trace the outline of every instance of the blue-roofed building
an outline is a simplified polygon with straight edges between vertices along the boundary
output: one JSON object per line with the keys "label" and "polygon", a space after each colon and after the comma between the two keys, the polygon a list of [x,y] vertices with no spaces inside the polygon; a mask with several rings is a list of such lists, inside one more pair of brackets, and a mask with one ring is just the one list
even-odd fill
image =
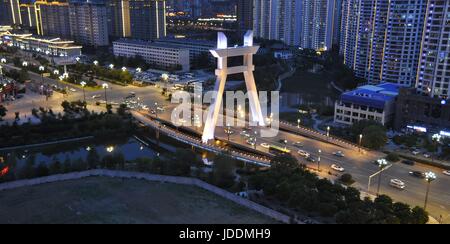
{"label": "blue-roofed building", "polygon": [[392,83],[384,83],[377,85],[367,85],[356,88],[358,89],[343,93],[335,105],[335,112],[334,121],[341,124],[350,125],[361,120],[374,120],[384,125],[393,121],[395,112],[395,105],[396,99],[399,93],[400,85]]}

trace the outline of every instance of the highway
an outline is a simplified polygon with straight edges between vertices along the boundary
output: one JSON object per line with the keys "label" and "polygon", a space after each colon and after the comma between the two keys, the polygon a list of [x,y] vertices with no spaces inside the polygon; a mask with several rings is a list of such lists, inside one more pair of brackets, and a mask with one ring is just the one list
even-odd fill
{"label": "highway", "polygon": [[[288,140],[287,146],[300,161],[311,168],[317,168],[317,163],[310,163],[296,153],[299,149],[292,144],[300,141],[303,145],[302,150],[309,152],[317,158],[319,148],[321,160],[320,164],[321,172],[316,172],[320,176],[335,180],[342,174],[331,170],[330,165],[336,163],[345,168],[345,173],[351,174],[356,181],[353,186],[363,191],[367,191],[368,178],[379,169],[373,162],[386,155],[372,151],[361,153],[356,149],[351,149],[342,147],[322,141],[282,131],[274,138],[261,138],[258,133],[256,149],[263,152],[268,152],[267,148],[262,147],[260,143],[267,143],[271,145],[286,146],[281,140]],[[438,178],[432,183],[429,198],[428,210],[435,219],[439,220],[442,214],[442,223],[450,223],[450,177],[442,174],[442,169],[420,164],[409,166],[397,163],[382,174],[381,193],[389,195],[396,201],[401,201],[414,206],[423,206],[424,202],[427,183],[422,179],[415,178],[409,175],[409,171],[432,171],[436,173]],[[140,100],[151,108],[155,108],[155,103],[165,108],[165,112],[158,114],[159,118],[170,121],[171,113],[178,104],[171,104],[167,99],[161,95],[161,89],[154,87],[136,87],[130,86],[126,87],[110,84],[107,92],[108,102],[120,102],[133,91]],[[30,112],[33,106],[42,106],[51,108],[55,111],[61,111],[60,105],[63,99],[72,100],[83,100],[83,91],[79,86],[67,85],[76,90],[65,97],[58,94],[46,101],[42,95],[35,99],[33,94],[33,102],[29,101],[27,97],[10,103],[7,107],[9,117],[16,111]],[[97,100],[92,98],[95,94],[104,100],[105,90],[85,90],[87,101],[90,109],[103,110],[103,106],[93,106]],[[240,135],[244,128],[231,128],[234,132],[230,137],[230,141],[252,149],[246,142],[247,138]],[[391,179],[400,179],[406,183],[406,189],[401,191],[388,185]],[[228,138],[223,127],[216,127],[216,136],[225,142]],[[375,194],[378,177],[372,179],[371,194]],[[42,81],[40,75],[30,73],[30,78],[38,82]],[[44,78],[45,83],[62,85],[56,80]],[[346,156],[341,158],[332,154],[341,150]],[[249,134],[254,138],[255,127]],[[192,129],[200,131],[200,127]],[[329,170],[334,175],[329,175]]]}

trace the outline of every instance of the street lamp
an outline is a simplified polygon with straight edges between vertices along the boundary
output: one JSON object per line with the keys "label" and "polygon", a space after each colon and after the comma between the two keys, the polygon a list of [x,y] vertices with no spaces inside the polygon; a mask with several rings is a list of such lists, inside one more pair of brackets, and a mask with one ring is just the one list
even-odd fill
{"label": "street lamp", "polygon": [[82,88],[84,97],[84,102],[86,102],[85,87],[87,84],[85,81],[81,81],[80,84]]}
{"label": "street lamp", "polygon": [[425,178],[428,183],[427,188],[425,200],[424,206],[424,210],[426,210],[428,201],[428,197],[430,189],[431,183],[432,181],[436,180],[436,174],[432,172],[428,172],[426,173],[425,174]]}
{"label": "street lamp", "polygon": [[112,146],[108,146],[106,149],[106,150],[108,153],[112,153],[114,151],[114,147]]}
{"label": "street lamp", "polygon": [[127,71],[127,68],[126,67],[122,67],[122,71],[125,72]]}
{"label": "street lamp", "polygon": [[94,63],[93,64],[96,66],[100,63],[96,60],[92,62]]}
{"label": "street lamp", "polygon": [[79,59],[81,58],[77,57],[75,58],[76,62],[79,62],[81,60]]}
{"label": "street lamp", "polygon": [[317,159],[318,165],[318,172],[320,172],[320,168],[321,154],[322,152],[319,148],[318,153],[318,161]]}
{"label": "street lamp", "polygon": [[256,151],[257,145],[257,131],[253,132],[255,133],[254,142],[254,148]]}
{"label": "street lamp", "polygon": [[28,66],[28,62],[24,61],[22,64],[23,67],[27,67]]}
{"label": "street lamp", "polygon": [[137,68],[136,71],[137,73],[141,73],[142,71],[142,69],[141,68]]}
{"label": "street lamp", "polygon": [[362,142],[363,136],[361,133],[359,136],[359,152],[361,152]]}
{"label": "street lamp", "polygon": [[285,148],[285,150],[287,150],[287,146],[288,142],[287,140],[284,140]]}
{"label": "street lamp", "polygon": [[114,64],[110,64],[109,67],[110,69],[114,69]]}
{"label": "street lamp", "polygon": [[41,83],[43,83],[44,75],[45,67],[43,66],[39,66],[38,70],[41,72]]}
{"label": "street lamp", "polygon": [[330,128],[331,130],[330,126],[327,126],[327,137],[331,136],[330,135]]}
{"label": "street lamp", "polygon": [[0,59],[1,64],[2,63],[6,63],[6,59],[5,58],[1,58],[3,59]]}
{"label": "street lamp", "polygon": [[380,159],[378,160],[377,161],[378,165],[380,170],[378,183],[377,192],[377,196],[379,196],[380,189],[382,177],[382,173],[384,169],[388,164],[387,160],[385,159]]}
{"label": "street lamp", "polygon": [[298,129],[300,129],[300,125],[301,121],[299,118],[297,121],[297,125]]}
{"label": "street lamp", "polygon": [[231,130],[229,122],[227,125],[227,136],[229,142],[230,140],[230,136]]}
{"label": "street lamp", "polygon": [[103,83],[102,87],[103,87],[105,94],[104,93],[105,99],[106,107],[108,105],[107,96],[107,90],[109,86],[107,83]]}
{"label": "street lamp", "polygon": [[53,74],[54,72],[54,75],[59,75],[60,71],[59,73],[59,70],[54,70]]}

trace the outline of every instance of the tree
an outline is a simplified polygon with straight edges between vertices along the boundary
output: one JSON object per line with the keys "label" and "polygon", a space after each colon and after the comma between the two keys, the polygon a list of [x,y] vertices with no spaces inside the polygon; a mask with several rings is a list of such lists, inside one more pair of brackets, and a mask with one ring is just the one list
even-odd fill
{"label": "tree", "polygon": [[393,151],[391,154],[390,152],[386,158],[388,161],[393,162],[398,162],[400,159],[399,155],[397,153],[393,153]]}
{"label": "tree", "polygon": [[49,174],[51,174],[52,175],[61,173],[62,169],[62,168],[61,164],[59,160],[56,159],[50,164],[49,169]]}
{"label": "tree", "polygon": [[271,168],[272,170],[284,173],[292,172],[294,170],[300,168],[299,163],[297,159],[291,155],[290,154],[288,155],[284,155],[278,156],[272,159],[271,162]]}
{"label": "tree", "polygon": [[228,155],[224,154],[220,154],[215,157],[214,161],[213,174],[214,183],[219,186],[222,187],[230,187],[233,185],[235,177],[234,174],[235,160]]}
{"label": "tree", "polygon": [[117,109],[117,114],[123,117],[125,117],[127,114],[127,105],[125,104],[120,104],[120,105]]}
{"label": "tree", "polygon": [[88,153],[87,158],[87,162],[89,170],[90,169],[96,169],[100,162],[100,158],[96,149],[94,148],[92,148]]}
{"label": "tree", "polygon": [[428,223],[429,219],[429,215],[428,214],[423,208],[419,207],[416,207],[412,209],[411,219],[411,224],[424,224]]}
{"label": "tree", "polygon": [[66,113],[70,112],[71,110],[71,106],[70,102],[69,102],[65,100],[65,101],[62,102],[61,105],[63,107],[63,111]]}
{"label": "tree", "polygon": [[107,112],[108,114],[112,114],[112,105],[111,104],[107,104],[106,106]]}
{"label": "tree", "polygon": [[41,177],[48,176],[49,174],[49,170],[46,164],[44,163],[40,163],[36,169],[36,174],[35,172],[36,177]]}
{"label": "tree", "polygon": [[2,105],[0,105],[0,121],[3,121],[3,117],[5,117],[8,110]]}
{"label": "tree", "polygon": [[376,125],[372,125],[367,127],[362,131],[363,137],[362,144],[366,147],[371,149],[378,150],[384,146],[385,146],[388,139],[387,137],[386,130],[384,127]]}
{"label": "tree", "polygon": [[345,184],[350,185],[354,183],[355,182],[352,177],[352,175],[348,174],[344,174],[340,177],[340,181]]}

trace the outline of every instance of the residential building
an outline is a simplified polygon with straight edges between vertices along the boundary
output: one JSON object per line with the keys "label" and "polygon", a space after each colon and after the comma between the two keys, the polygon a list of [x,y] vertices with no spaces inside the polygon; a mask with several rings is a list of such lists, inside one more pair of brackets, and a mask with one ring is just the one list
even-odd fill
{"label": "residential building", "polygon": [[78,43],[89,46],[109,46],[107,12],[106,6],[103,0],[71,0],[69,4],[70,25],[71,35],[73,39]]}
{"label": "residential building", "polygon": [[130,13],[130,0],[110,0],[106,2],[107,6],[108,28],[109,35],[114,38],[123,38],[131,36]]}
{"label": "residential building", "polygon": [[130,58],[138,56],[142,57],[146,62],[154,66],[159,66],[156,68],[167,70],[176,70],[185,72],[190,70],[190,65],[189,50],[181,48],[167,44],[155,43],[148,41],[126,39],[122,39],[117,41],[113,42],[113,51],[115,56],[124,57]]}
{"label": "residential building", "polygon": [[166,36],[166,0],[129,0],[130,20],[130,24],[131,36],[133,39],[150,40],[154,40]]}
{"label": "residential building", "polygon": [[12,17],[10,0],[0,0],[0,26],[12,25],[13,24]]}
{"label": "residential building", "polygon": [[445,99],[448,99],[450,94],[450,31],[450,1],[442,0],[429,0],[427,7],[422,42],[417,78],[416,89],[423,95]]}
{"label": "residential building", "polygon": [[301,1],[301,8],[300,16],[301,14],[300,47],[318,50],[327,50],[331,49],[333,42],[333,35],[335,32],[335,23],[337,13],[336,12],[336,0],[305,0]]}
{"label": "residential building", "polygon": [[401,86],[393,83],[383,83],[376,86],[372,85],[367,85],[359,87],[355,90],[343,93],[340,98],[335,104],[335,110],[334,121],[341,124],[350,125],[361,120],[373,120],[385,125],[394,121],[395,109],[395,103]]}
{"label": "residential building", "polygon": [[238,26],[237,27],[238,35],[241,36],[245,34],[247,30],[252,30],[253,28],[253,21],[254,1],[252,0],[237,0],[237,22]]}
{"label": "residential building", "polygon": [[37,34],[44,36],[55,36],[63,38],[71,38],[69,11],[69,2],[61,2],[55,1],[51,2],[44,0],[36,2],[35,7],[37,22]]}

